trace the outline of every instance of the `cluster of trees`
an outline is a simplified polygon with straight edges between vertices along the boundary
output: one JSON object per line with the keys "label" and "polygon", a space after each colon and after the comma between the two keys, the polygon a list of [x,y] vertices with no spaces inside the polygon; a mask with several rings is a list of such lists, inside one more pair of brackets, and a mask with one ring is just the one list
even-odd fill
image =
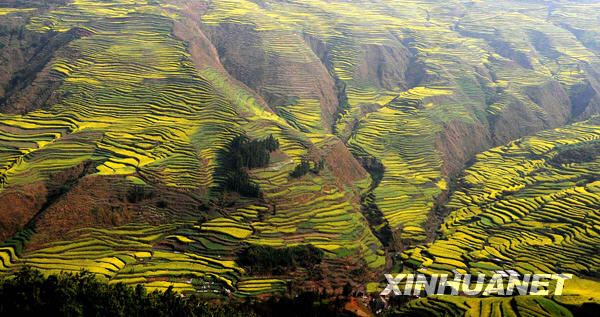
{"label": "cluster of trees", "polygon": [[311,245],[301,245],[284,248],[276,248],[269,246],[255,245],[251,245],[240,252],[238,256],[238,262],[245,267],[249,268],[253,273],[262,273],[283,274],[287,272],[293,271],[298,267],[308,268],[321,263],[324,257],[324,251]]}
{"label": "cluster of trees", "polygon": [[229,169],[249,168],[249,169],[266,166],[269,162],[270,158],[270,153],[278,149],[279,147],[279,141],[271,135],[263,140],[254,140],[250,141],[246,136],[239,136],[234,138],[230,144],[228,156],[226,162],[226,167]]}
{"label": "cluster of trees", "polygon": [[249,197],[260,197],[260,188],[250,180],[247,169],[267,166],[270,160],[270,153],[279,148],[279,141],[271,135],[263,140],[254,140],[250,141],[246,136],[238,136],[231,141],[228,151],[221,153],[224,171],[226,173],[225,186],[226,190],[234,191]]}
{"label": "cluster of trees", "polygon": [[261,197],[260,187],[256,184],[250,180],[248,173],[243,169],[237,169],[229,172],[226,181],[226,189],[232,191],[237,192],[244,196],[251,197]]}
{"label": "cluster of trees", "polygon": [[257,316],[248,304],[236,303],[229,303],[225,305],[217,305],[203,300],[193,295],[185,298],[178,295],[169,288],[165,293],[156,291],[149,293],[141,284],[133,288],[120,283],[116,284],[108,284],[97,280],[93,274],[86,272],[76,274],[66,273],[44,277],[41,272],[28,268],[24,268],[13,276],[0,281],[0,316],[155,316]]}
{"label": "cluster of trees", "polygon": [[0,36],[3,36],[11,34],[12,30],[12,28],[10,26],[6,25],[0,25]]}
{"label": "cluster of trees", "polygon": [[551,159],[550,163],[557,165],[572,163],[578,163],[591,162],[597,159],[600,155],[600,142],[593,142],[591,143],[577,144],[573,146],[567,148],[561,151],[555,156]]}
{"label": "cluster of trees", "polygon": [[383,163],[375,157],[364,156],[359,158],[359,160],[364,169],[369,173],[373,180],[371,187],[374,188],[378,186],[383,177],[385,170]]}
{"label": "cluster of trees", "polygon": [[375,202],[375,198],[372,192],[365,196],[362,200],[361,211],[367,220],[374,233],[382,243],[385,247],[389,246],[393,239],[393,233],[389,225],[385,219],[382,212],[379,209]]}
{"label": "cluster of trees", "polygon": [[151,188],[147,188],[143,185],[135,184],[135,185],[128,189],[127,193],[126,194],[127,201],[131,203],[137,203],[144,200],[154,198],[156,194]]}
{"label": "cluster of trees", "polygon": [[290,176],[294,178],[298,178],[305,175],[310,172],[314,174],[319,174],[319,173],[324,167],[324,160],[322,159],[317,163],[313,163],[314,167],[311,168],[311,164],[309,160],[307,159],[302,159],[301,163],[295,167],[294,171],[290,173]]}
{"label": "cluster of trees", "polygon": [[251,316],[354,316],[344,311],[345,298],[321,292],[303,292],[294,297],[286,296],[274,296],[264,301],[249,299],[243,302],[230,300],[223,302],[208,301],[195,295],[182,297],[170,288],[163,292],[157,291],[149,292],[141,285],[131,287],[121,283],[109,284],[97,280],[92,273],[84,272],[75,274],[69,273],[56,274],[45,277],[40,271],[25,267],[13,276],[0,280],[0,316],[138,316],[221,316],[226,317]]}

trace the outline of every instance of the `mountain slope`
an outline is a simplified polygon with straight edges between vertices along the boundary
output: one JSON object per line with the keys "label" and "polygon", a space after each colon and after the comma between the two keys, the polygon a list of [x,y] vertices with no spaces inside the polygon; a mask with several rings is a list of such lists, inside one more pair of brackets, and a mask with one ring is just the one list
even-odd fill
{"label": "mountain slope", "polygon": [[[0,238],[9,239],[2,248],[2,269],[10,272],[25,264],[48,271],[89,269],[112,282],[141,283],[161,290],[173,282],[179,291],[229,291],[244,296],[285,290],[292,279],[302,287],[340,289],[347,279],[360,286],[381,279],[380,273],[393,265],[392,255],[411,244],[427,242],[434,238],[439,209],[464,164],[480,152],[530,134],[590,118],[600,111],[599,29],[594,24],[600,12],[599,5],[565,1],[375,1],[123,0],[101,1],[48,1],[44,7],[28,2],[0,7],[0,41],[3,53],[0,102]],[[319,268],[302,268],[269,277],[247,271],[236,262],[239,251],[250,245],[287,247],[310,243],[326,253]],[[262,197],[245,197],[222,188],[228,176],[222,172],[234,138],[244,135],[255,141],[274,136],[281,146],[270,154],[269,165],[247,170],[250,180],[261,188]],[[403,253],[404,259],[416,264],[438,260],[422,258],[419,251],[435,249],[461,230],[482,230],[476,222],[448,227],[454,213],[442,225],[442,237],[431,245],[419,246]],[[447,207],[453,210],[471,210],[459,204],[459,195],[477,195],[466,189],[454,195]],[[304,161],[314,170],[298,178],[289,175]],[[486,164],[501,168],[480,155],[470,171]],[[548,134],[562,139],[574,126]],[[599,128],[591,121],[583,125],[595,136]],[[597,265],[591,265],[575,272],[597,272]],[[471,262],[476,264],[482,254],[470,254]],[[524,223],[525,229],[535,231],[534,223]],[[525,157],[527,165],[541,158]],[[564,268],[555,262],[548,269]]]}
{"label": "mountain slope", "polygon": [[[277,113],[293,125],[304,131],[328,130],[331,119],[330,93],[322,95],[323,88],[337,90],[338,115],[332,128],[358,158],[374,158],[382,162],[386,169],[381,183],[374,191],[377,204],[392,228],[403,229],[404,238],[425,239],[422,227],[435,200],[445,188],[446,177],[455,172],[474,154],[484,149],[542,129],[551,128],[597,112],[597,81],[598,53],[593,46],[580,41],[569,25],[576,22],[565,13],[585,9],[575,4],[553,5],[525,2],[406,2],[242,1],[219,1],[211,4],[201,19],[206,34],[216,47],[224,66],[230,74],[251,87],[274,107]],[[325,84],[322,71],[311,68],[317,59],[326,67],[332,80]],[[321,112],[314,104],[311,100],[319,100]],[[304,85],[294,84],[300,78]],[[308,126],[320,122],[320,127]]]}

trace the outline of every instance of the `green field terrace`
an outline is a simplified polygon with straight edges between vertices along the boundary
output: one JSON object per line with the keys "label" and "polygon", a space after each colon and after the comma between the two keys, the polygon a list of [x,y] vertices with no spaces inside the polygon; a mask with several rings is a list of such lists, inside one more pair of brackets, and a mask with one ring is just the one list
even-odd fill
{"label": "green field terrace", "polygon": [[[600,10],[599,5],[562,2],[549,12],[546,5],[519,1],[267,1],[221,0],[217,1],[76,0],[47,12],[30,9],[0,9],[2,18],[33,13],[25,29],[37,33],[77,31],[77,38],[57,50],[41,73],[46,80],[59,83],[57,103],[21,114],[0,113],[0,196],[35,198],[31,190],[39,187],[50,193],[56,175],[82,170],[83,184],[104,192],[103,186],[154,188],[178,204],[144,204],[117,225],[106,222],[69,226],[54,240],[41,228],[17,230],[33,219],[52,225],[54,213],[61,206],[77,218],[86,202],[66,192],[60,205],[46,206],[47,216],[32,214],[11,227],[15,233],[0,248],[1,271],[8,275],[26,264],[47,272],[90,270],[111,283],[141,284],[160,290],[172,285],[179,291],[248,296],[285,291],[290,276],[251,276],[235,261],[237,252],[250,244],[284,247],[311,244],[323,250],[334,279],[341,278],[347,265],[362,266],[379,273],[386,266],[386,252],[361,212],[364,197],[372,197],[387,224],[405,240],[424,244],[401,253],[407,268],[428,272],[484,272],[512,268],[522,273],[531,271],[570,272],[586,278],[598,273],[598,178],[598,160],[557,164],[553,159],[566,149],[595,146],[600,133],[598,118],[555,129],[566,122],[586,119],[598,111],[598,102],[585,92],[598,90],[598,28],[593,27]],[[280,143],[268,166],[248,171],[251,179],[261,187],[263,199],[245,198],[211,213],[202,222],[196,205],[212,200],[220,181],[218,156],[235,136],[245,134],[256,140],[273,135]],[[532,298],[471,299],[427,298],[412,302],[407,310],[496,312],[536,304],[530,315],[559,314],[565,309],[558,304],[580,303],[596,284],[583,278],[572,302]],[[430,242],[435,228],[427,227],[430,212],[449,189],[450,179],[474,153],[506,143],[477,155],[446,207],[451,211],[441,226],[437,240]],[[293,179],[289,174],[305,158],[325,161],[325,170]],[[377,183],[357,162],[376,160],[385,168]],[[181,25],[193,20],[203,37],[183,39]],[[235,54],[243,44],[256,64]],[[95,192],[103,203],[115,200]],[[234,34],[251,39],[237,44]],[[204,42],[209,52],[197,53]],[[534,136],[513,140],[546,129]]]}
{"label": "green field terrace", "polygon": [[[425,220],[437,197],[446,189],[447,177],[453,168],[448,161],[467,159],[472,150],[493,143],[503,143],[525,134],[564,123],[569,116],[584,117],[596,110],[590,109],[570,111],[560,106],[569,103],[567,95],[595,81],[590,77],[598,66],[598,46],[585,40],[593,37],[596,31],[573,16],[597,16],[597,4],[560,3],[550,13],[544,3],[480,1],[385,1],[381,2],[361,1],[260,1],[226,0],[212,3],[201,20],[208,35],[232,28],[254,38],[259,51],[276,65],[263,65],[266,80],[254,87],[263,96],[287,96],[290,101],[275,105],[280,116],[303,131],[329,131],[329,127],[317,124],[331,121],[326,98],[321,90],[294,84],[298,78],[305,78],[304,84],[319,83],[296,66],[304,64],[307,71],[320,59],[343,92],[342,109],[337,116],[331,132],[345,139],[354,156],[378,158],[385,166],[384,178],[374,192],[377,204],[392,228],[402,230],[404,239],[426,240]],[[473,149],[462,145],[457,140],[445,138],[448,133],[467,138],[474,143]],[[550,101],[546,91],[561,86],[565,96]],[[520,111],[524,115],[515,118],[514,111]],[[479,134],[478,139],[471,139],[470,134]],[[213,36],[218,41],[227,42],[224,38]],[[252,88],[253,83],[239,78]],[[320,113],[314,103],[320,101]]]}
{"label": "green field terrace", "polygon": [[[19,115],[5,114],[0,115],[0,137],[2,184],[0,195],[26,194],[31,185],[48,182],[57,174],[91,162],[92,171],[83,177],[106,178],[125,188],[133,186],[171,191],[175,199],[187,197],[184,203],[209,200],[222,175],[215,174],[219,151],[226,150],[230,140],[244,132],[256,139],[274,135],[281,145],[268,167],[250,172],[266,196],[259,204],[251,199],[244,200],[217,218],[199,222],[196,212],[181,212],[178,206],[148,206],[128,224],[111,228],[76,227],[63,233],[63,239],[49,238],[50,233],[29,233],[18,246],[8,243],[2,250],[2,271],[9,274],[25,264],[47,272],[90,270],[112,283],[143,284],[152,289],[165,289],[172,284],[177,291],[223,294],[225,290],[241,296],[284,291],[287,277],[266,278],[249,276],[235,262],[235,253],[248,244],[264,244],[278,247],[311,244],[325,250],[327,264],[334,268],[348,260],[377,269],[385,263],[381,244],[372,233],[360,211],[360,195],[369,185],[370,179],[364,171],[348,181],[340,182],[330,167],[318,175],[311,174],[294,180],[288,175],[305,155],[327,156],[341,145],[337,138],[324,133],[306,134],[268,110],[252,92],[239,85],[234,85],[228,75],[210,65],[194,65],[184,43],[172,35],[178,7],[162,3],[149,4],[145,1],[75,1],[43,16],[33,18],[26,28],[38,32],[80,29],[84,35],[58,51],[45,70],[53,80],[62,82],[58,92],[66,96],[54,106]],[[39,222],[46,223],[54,221],[48,210]],[[27,250],[28,242],[36,247]]]}
{"label": "green field terrace", "polygon": [[[407,271],[415,270],[426,275],[437,273],[485,274],[489,276],[500,270],[516,270],[519,274],[540,273],[572,273],[575,277],[565,283],[564,296],[553,296],[552,301],[542,298],[532,298],[546,308],[538,313],[559,314],[560,308],[555,304],[577,305],[587,301],[599,302],[597,275],[600,263],[597,247],[600,241],[600,219],[598,213],[600,202],[599,182],[600,164],[598,148],[600,137],[600,120],[596,117],[590,120],[537,134],[479,154],[471,167],[466,170],[461,178],[461,187],[453,195],[447,206],[450,212],[441,226],[438,239],[432,243],[407,250],[402,254]],[[406,309],[430,310],[439,305],[446,311],[467,309],[476,312],[475,308],[481,305],[490,306],[480,310],[491,311],[505,311],[504,305],[513,305],[514,299],[466,299],[456,300],[449,296],[440,296],[415,302]]]}

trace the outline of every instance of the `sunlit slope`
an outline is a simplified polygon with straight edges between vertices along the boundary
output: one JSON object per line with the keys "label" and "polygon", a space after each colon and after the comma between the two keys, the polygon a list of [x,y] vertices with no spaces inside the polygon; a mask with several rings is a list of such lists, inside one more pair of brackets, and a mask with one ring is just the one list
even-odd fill
{"label": "sunlit slope", "polygon": [[513,269],[522,273],[531,272],[566,272],[581,276],[592,276],[597,274],[600,264],[598,251],[600,220],[598,213],[600,201],[598,142],[600,137],[600,127],[598,118],[542,133],[498,147],[478,155],[473,166],[466,170],[462,182],[462,188],[454,194],[448,206],[452,210],[440,229],[440,238],[431,244],[406,251],[405,256],[409,263],[425,269],[450,272],[455,268],[473,272],[486,272],[499,269]]}
{"label": "sunlit slope", "polygon": [[[244,295],[282,290],[285,277],[266,279],[247,275],[235,262],[235,253],[250,243],[280,247],[309,243],[326,251],[326,264],[342,276],[347,265],[383,268],[385,254],[361,213],[361,196],[368,194],[400,239],[425,241],[431,231],[426,222],[432,209],[448,189],[449,179],[475,153],[537,131],[588,117],[599,110],[597,19],[600,7],[563,1],[552,5],[523,1],[294,1],[76,0],[47,12],[24,9],[0,11],[4,18],[26,13],[36,15],[25,24],[28,32],[76,32],[76,38],[57,50],[39,75],[57,84],[56,101],[32,112],[0,115],[0,199],[10,204],[0,205],[3,234],[8,238],[33,219],[37,233],[18,236],[33,245],[22,253],[11,244],[2,247],[3,266],[9,272],[27,263],[48,271],[87,268],[115,281],[161,287],[175,282],[180,290],[199,289],[214,281],[214,290],[226,289]],[[452,213],[438,242],[405,253],[414,265],[449,271],[454,265],[466,270],[489,270],[512,263],[523,270],[548,268],[584,273],[597,271],[596,224],[584,216],[595,202],[595,180],[581,176],[598,173],[593,162],[564,166],[550,164],[531,185],[524,175],[553,152],[524,141],[483,154],[464,180],[477,185],[489,179],[488,187],[471,187],[456,194],[451,202]],[[220,181],[218,155],[236,135],[245,134],[252,138],[276,137],[281,145],[268,166],[248,173],[261,188],[265,198],[222,202],[210,193]],[[569,142],[580,143],[596,135],[595,123],[589,122],[536,137],[560,145],[554,134],[566,133]],[[325,170],[294,178],[289,175],[303,158],[325,162]],[[375,184],[358,162],[368,169],[381,162],[384,174]],[[158,195],[127,200],[128,189],[137,186]],[[516,179],[504,184],[504,168],[517,174]],[[519,148],[538,156],[518,158]],[[573,247],[561,257],[549,255]]]}
{"label": "sunlit slope", "polygon": [[[583,118],[598,111],[598,46],[592,41],[594,29],[575,18],[579,13],[592,21],[598,14],[598,6],[563,2],[552,5],[519,1],[443,1],[268,1],[225,0],[211,2],[202,16],[203,28],[218,49],[227,70],[275,105],[280,116],[302,130],[319,131],[319,126],[330,121],[326,97],[315,95],[332,88],[328,85],[315,91],[304,87],[280,86],[302,78],[309,84],[322,79],[308,78],[295,68],[301,64],[307,69],[319,58],[334,81],[339,105],[332,131],[345,140],[356,157],[379,159],[386,168],[382,181],[374,191],[377,205],[393,228],[403,230],[403,238],[425,239],[424,222],[436,199],[446,188],[447,174],[455,171],[471,155],[495,143],[503,143],[536,131],[561,125],[572,117]],[[248,56],[239,53],[240,46],[233,45],[241,33],[253,39],[243,43]],[[259,81],[248,74],[274,75]],[[308,97],[321,103],[309,104]],[[255,58],[248,67],[249,57]]]}
{"label": "sunlit slope", "polygon": [[[2,114],[0,118],[0,152],[2,183],[0,197],[7,201],[14,197],[31,200],[30,214],[19,215],[8,232],[17,230],[40,210],[33,224],[37,232],[24,240],[33,247],[22,252],[11,245],[2,248],[2,271],[9,273],[26,264],[48,272],[89,270],[115,282],[142,283],[152,288],[167,288],[172,282],[179,291],[222,292],[226,289],[243,296],[284,290],[285,277],[266,279],[249,276],[235,263],[237,251],[251,243],[280,247],[311,243],[326,252],[326,265],[335,268],[347,265],[380,267],[385,263],[380,242],[373,235],[360,211],[360,194],[369,186],[370,178],[337,138],[323,132],[310,134],[273,113],[252,91],[236,82],[212,63],[195,63],[184,42],[173,35],[174,24],[182,22],[181,7],[158,2],[124,1],[77,1],[31,20],[27,28],[36,32],[79,30],[85,35],[60,49],[46,69],[60,85],[59,94],[64,96],[57,104],[21,115]],[[213,198],[211,191],[223,176],[216,173],[219,151],[225,151],[232,137],[244,133],[253,138],[277,137],[281,149],[273,154],[270,166],[250,172],[251,177],[260,185],[265,197],[260,200],[243,198],[231,205],[201,207]],[[326,167],[319,175],[311,174],[293,180],[289,175],[304,156],[326,161]],[[103,204],[113,213],[128,211],[124,220],[101,219],[105,213]],[[56,198],[44,206],[43,199],[57,182],[61,190]],[[141,189],[133,204],[126,191],[132,187]],[[164,201],[146,197],[145,191],[160,196]],[[72,173],[78,176],[73,182],[68,176]],[[40,197],[33,195],[34,190],[40,190]],[[92,221],[69,221],[80,218]]]}
{"label": "sunlit slope", "polygon": [[78,237],[72,241],[61,241],[49,244],[43,248],[17,256],[15,251],[4,258],[2,271],[13,270],[25,265],[39,269],[48,274],[61,271],[78,272],[84,269],[96,274],[99,278],[114,282],[122,282],[126,284],[143,284],[150,288],[166,289],[170,284],[178,291],[194,291],[200,287],[206,292],[221,292],[226,288],[231,289],[244,270],[237,266],[234,261],[212,256],[201,255],[196,252],[175,252],[155,249],[156,242],[178,241],[187,242],[187,238],[177,235],[168,234],[182,228],[194,228],[192,223],[174,223],[160,226],[150,226],[146,224],[130,224],[126,226],[109,229],[101,229],[85,228],[78,230]]}
{"label": "sunlit slope", "polygon": [[[74,58],[54,60],[49,67],[54,76],[62,78],[65,83],[59,88],[67,95],[61,102],[46,110],[32,112],[22,116],[3,115],[2,122],[5,148],[16,155],[3,160],[5,187],[37,181],[53,169],[76,164],[89,158],[101,161],[98,172],[102,174],[129,174],[136,171],[147,177],[158,177],[167,184],[179,187],[209,186],[212,182],[212,173],[216,152],[229,138],[236,126],[237,115],[229,103],[204,79],[198,76],[181,43],[170,36],[170,20],[164,17],[147,14],[134,14],[135,6],[127,6],[134,12],[125,18],[117,6],[98,6],[79,1],[65,9],[53,13],[49,16],[34,19],[28,27],[41,32],[50,27],[56,30],[66,30],[77,27],[85,28],[90,34],[72,43],[67,49],[73,51]],[[97,139],[68,143],[79,135],[96,135]],[[153,7],[144,5],[140,11],[151,11]],[[198,159],[201,149],[207,149],[203,152],[204,160]],[[60,155],[69,155],[71,159],[65,159]],[[29,175],[28,170],[39,175]]]}
{"label": "sunlit slope", "polygon": [[522,274],[533,273],[574,273],[574,279],[566,282],[563,295],[549,298],[520,296],[504,298],[464,298],[452,296],[432,296],[409,303],[402,311],[407,316],[421,313],[439,316],[450,314],[491,316],[511,314],[538,316],[572,316],[566,305],[577,310],[582,303],[600,301],[595,294],[600,286],[596,279],[600,264],[598,246],[600,239],[600,122],[597,118],[537,134],[479,154],[472,166],[465,171],[460,182],[460,189],[454,193],[447,207],[451,210],[439,232],[439,237],[435,242],[408,250],[402,254],[408,270],[414,269],[423,274],[440,273],[483,273],[489,276],[493,271],[513,269]]}

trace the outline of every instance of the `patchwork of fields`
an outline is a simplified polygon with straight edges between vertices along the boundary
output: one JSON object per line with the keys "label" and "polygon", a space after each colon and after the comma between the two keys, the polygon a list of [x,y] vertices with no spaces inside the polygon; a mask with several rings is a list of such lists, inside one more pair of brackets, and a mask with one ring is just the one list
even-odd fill
{"label": "patchwork of fields", "polygon": [[[392,267],[424,273],[474,273],[510,269],[520,272],[572,273],[580,278],[571,282],[572,296],[560,298],[463,298],[436,296],[410,301],[403,313],[510,315],[568,315],[567,306],[600,301],[592,292],[598,288],[600,224],[600,84],[599,5],[594,3],[515,1],[435,1],[107,0],[71,0],[65,5],[47,5],[34,8],[0,8],[0,24],[21,23],[20,28],[0,28],[0,48],[22,45],[29,33],[49,39],[33,52],[53,49],[47,63],[17,71],[0,65],[12,72],[3,87],[14,87],[13,98],[0,89],[0,237],[0,273],[6,276],[26,265],[48,272],[89,270],[110,283],[141,284],[160,291],[172,286],[179,292],[241,297],[288,292],[294,283],[308,279],[302,287],[338,291],[350,279],[360,291]],[[221,190],[228,175],[221,173],[232,139],[244,135],[254,140],[273,136],[279,143],[267,166],[246,170],[251,182],[260,187],[259,198]],[[289,274],[253,274],[239,264],[238,253],[248,246],[292,247],[307,244],[320,248],[326,255],[317,272],[302,267]],[[51,89],[44,104],[29,102],[30,89]],[[324,167],[296,178],[289,175],[303,162]],[[449,212],[438,229],[440,210]],[[357,281],[348,271],[363,273]],[[56,41],[57,34],[68,35],[64,41]],[[460,174],[467,160],[475,160]]]}
{"label": "patchwork of fields", "polygon": [[[356,157],[378,159],[385,167],[383,178],[374,192],[376,203],[391,227],[401,231],[404,239],[423,240],[427,238],[425,223],[437,197],[446,190],[447,176],[472,155],[494,143],[503,143],[529,133],[563,124],[570,115],[583,117],[594,112],[594,106],[570,111],[568,98],[591,84],[590,72],[594,72],[599,62],[597,47],[583,40],[575,30],[586,29],[586,38],[592,37],[596,29],[583,27],[584,23],[573,18],[584,10],[597,10],[595,5],[566,4],[554,7],[549,14],[547,5],[526,2],[398,1],[284,1],[223,0],[212,3],[202,17],[206,32],[227,59],[239,64],[247,62],[234,51],[225,35],[231,35],[231,28],[254,39],[246,49],[266,53],[257,60],[267,78],[259,83],[242,75],[237,77],[268,100],[276,99],[277,114],[302,131],[318,132],[320,127],[309,125],[334,121],[332,132],[346,140],[349,148]],[[333,119],[327,109],[330,102],[324,92],[323,80],[308,77],[295,66],[301,64],[307,70],[320,58],[343,98],[339,100],[342,107]],[[304,85],[293,85],[296,78],[303,78]],[[312,83],[321,87],[318,91],[305,86]],[[551,90],[560,90],[554,97],[547,96]],[[320,77],[320,72],[312,71],[313,77]],[[237,72],[224,63],[233,75]],[[321,114],[316,110],[320,100]]]}

